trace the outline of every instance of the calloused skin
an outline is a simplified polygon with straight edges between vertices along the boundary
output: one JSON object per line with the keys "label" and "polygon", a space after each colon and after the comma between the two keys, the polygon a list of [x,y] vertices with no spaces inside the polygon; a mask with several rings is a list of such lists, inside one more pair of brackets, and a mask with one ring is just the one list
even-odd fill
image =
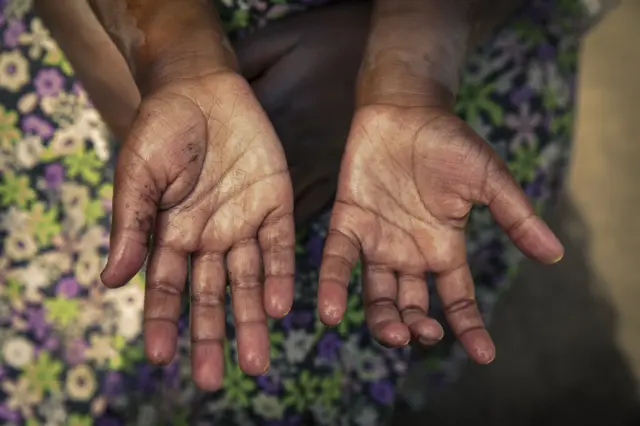
{"label": "calloused skin", "polygon": [[115,176],[110,254],[101,278],[106,286],[117,287],[126,284],[142,266],[149,250],[145,292],[144,329],[146,355],[153,363],[169,363],[174,356],[177,342],[177,324],[190,261],[191,324],[193,378],[201,388],[213,390],[221,386],[224,371],[225,309],[226,281],[229,276],[240,367],[250,375],[264,374],[269,364],[267,317],[281,318],[291,309],[293,294],[294,250],[293,194],[283,149],[271,125],[246,81],[237,75],[217,73],[168,85],[143,99],[136,118],[118,157]]}
{"label": "calloused skin", "polygon": [[467,352],[476,362],[486,364],[495,358],[495,347],[483,323],[475,301],[473,283],[466,257],[464,228],[473,203],[488,205],[492,215],[521,251],[532,258],[547,264],[558,262],[563,254],[563,247],[545,223],[536,216],[527,198],[502,161],[490,146],[448,108],[436,107],[401,107],[386,105],[370,105],[360,110],[355,116],[344,156],[320,274],[318,306],[321,320],[328,325],[337,325],[345,314],[349,274],[360,256],[363,262],[365,315],[368,325],[377,340],[390,347],[405,346],[412,338],[424,344],[433,344],[443,337],[442,327],[428,315],[427,273],[434,273],[439,295],[445,307],[447,321]]}

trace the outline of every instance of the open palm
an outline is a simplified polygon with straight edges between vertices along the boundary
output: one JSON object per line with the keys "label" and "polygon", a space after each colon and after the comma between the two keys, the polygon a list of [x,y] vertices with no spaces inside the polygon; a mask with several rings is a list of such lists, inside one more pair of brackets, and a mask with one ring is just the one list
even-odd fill
{"label": "open palm", "polygon": [[115,177],[113,221],[109,259],[101,279],[110,287],[123,286],[142,266],[151,245],[147,269],[144,334],[147,355],[155,363],[167,363],[174,357],[182,295],[190,261],[192,359],[194,379],[204,389],[220,388],[223,372],[223,344],[225,336],[225,302],[227,274],[230,280],[240,367],[249,374],[262,374],[269,365],[269,346],[266,316],[282,317],[290,310],[293,297],[294,246],[293,203],[292,190],[283,151],[273,129],[246,82],[236,75],[216,74],[199,79],[170,84],[145,99],[119,156]]}
{"label": "open palm", "polygon": [[337,196],[333,211],[320,274],[319,312],[324,324],[334,325],[341,321],[346,309],[346,289],[351,271],[360,255],[363,261],[364,299],[367,322],[375,338],[383,344],[394,347],[406,345],[412,338],[424,344],[432,344],[441,339],[443,331],[440,325],[428,316],[427,273],[434,273],[438,292],[445,307],[448,322],[471,357],[482,363],[491,362],[495,349],[476,307],[473,284],[466,257],[464,226],[473,203],[487,204],[497,222],[524,253],[545,263],[553,263],[562,256],[563,248],[551,231],[534,213],[526,197],[492,148],[461,120],[448,110],[437,108],[400,108],[389,106],[374,106],[359,111],[354,119],[342,164]]}

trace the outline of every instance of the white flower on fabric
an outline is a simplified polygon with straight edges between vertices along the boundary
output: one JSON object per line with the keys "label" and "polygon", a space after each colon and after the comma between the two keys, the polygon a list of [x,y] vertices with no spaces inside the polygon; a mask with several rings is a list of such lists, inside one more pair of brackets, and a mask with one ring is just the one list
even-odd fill
{"label": "white flower on fabric", "polygon": [[22,369],[24,366],[32,363],[34,359],[34,347],[32,343],[23,337],[16,337],[6,341],[3,346],[2,351],[4,362],[17,369]]}
{"label": "white flower on fabric", "polygon": [[0,54],[0,88],[4,88],[11,92],[16,92],[29,82],[30,78],[29,71],[29,62],[16,50]]}
{"label": "white flower on fabric", "polygon": [[41,138],[36,135],[32,135],[23,139],[16,147],[16,158],[20,167],[27,169],[30,169],[37,165],[40,159],[41,154],[44,148]]}
{"label": "white flower on fabric", "polygon": [[13,231],[15,232],[10,232],[8,236],[6,237],[4,242],[5,254],[10,258],[16,261],[20,261],[29,259],[35,255],[37,251],[37,247],[35,239],[29,233],[18,230]]}
{"label": "white flower on fabric", "polygon": [[284,404],[275,396],[262,393],[252,399],[252,407],[256,414],[267,420],[277,420],[282,419],[285,409]]}
{"label": "white flower on fabric", "polygon": [[303,330],[294,330],[288,334],[283,345],[284,347],[287,360],[292,363],[298,363],[304,360],[313,346],[315,341],[314,336]]}
{"label": "white flower on fabric", "polygon": [[376,381],[384,378],[388,376],[388,370],[386,364],[382,358],[370,350],[364,350],[359,353],[354,354],[355,360],[355,369],[359,378],[364,381]]}
{"label": "white flower on fabric", "polygon": [[79,365],[70,369],[67,375],[65,389],[70,400],[82,402],[87,401],[92,397],[95,392],[97,386],[95,374],[89,366],[85,365]]}
{"label": "white flower on fabric", "polygon": [[369,406],[364,406],[360,411],[355,417],[355,423],[359,426],[366,426],[378,424],[379,420],[377,411],[373,408]]}
{"label": "white flower on fabric", "polygon": [[23,95],[18,101],[17,106],[19,112],[23,114],[27,114],[33,111],[37,107],[39,99],[37,94],[33,92]]}
{"label": "white flower on fabric", "polygon": [[43,396],[41,392],[35,392],[31,383],[26,376],[21,376],[15,383],[8,380],[3,381],[2,386],[2,390],[6,393],[7,397],[4,402],[9,410],[18,411],[26,418],[28,418],[32,416],[34,406],[42,401]]}
{"label": "white flower on fabric", "polygon": [[98,112],[94,109],[83,109],[77,118],[76,122],[72,126],[75,131],[82,140],[89,140],[92,144],[97,157],[103,162],[108,160],[110,155],[108,133],[108,131]]}
{"label": "white flower on fabric", "polygon": [[508,114],[505,119],[505,124],[510,128],[516,131],[516,134],[513,138],[513,143],[518,147],[524,143],[534,144],[537,140],[536,129],[541,123],[543,118],[538,112],[532,112],[530,103],[521,103],[518,114]]}
{"label": "white flower on fabric", "polygon": [[50,51],[56,49],[56,44],[51,37],[49,32],[38,17],[31,20],[30,31],[20,35],[19,42],[23,45],[28,45],[29,49],[28,54],[31,59],[39,59],[45,51]]}
{"label": "white flower on fabric", "polygon": [[25,211],[21,210],[14,206],[11,206],[4,214],[0,215],[0,229],[7,231],[17,232],[18,231],[26,231],[29,218],[29,213]]}
{"label": "white flower on fabric", "polygon": [[111,290],[106,294],[105,299],[107,302],[111,302],[115,309],[119,312],[125,315],[137,315],[143,310],[144,304],[144,290],[140,287],[136,285],[129,285],[120,288]]}

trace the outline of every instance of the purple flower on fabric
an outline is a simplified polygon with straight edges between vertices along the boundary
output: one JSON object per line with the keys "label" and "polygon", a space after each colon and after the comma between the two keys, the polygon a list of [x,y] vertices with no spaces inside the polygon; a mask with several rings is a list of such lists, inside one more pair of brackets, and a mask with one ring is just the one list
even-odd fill
{"label": "purple flower on fabric", "polygon": [[64,81],[63,78],[58,70],[53,68],[40,70],[34,80],[34,85],[38,94],[44,97],[57,95],[62,89]]}
{"label": "purple flower on fabric", "polygon": [[265,375],[257,377],[256,381],[259,387],[267,393],[272,394],[276,394],[280,389],[280,384],[276,377],[272,375]]}
{"label": "purple flower on fabric", "polygon": [[393,385],[387,380],[383,380],[371,384],[369,390],[372,397],[378,402],[385,405],[389,405],[393,403],[395,398],[395,391]]}
{"label": "purple flower on fabric", "polygon": [[35,115],[27,115],[22,121],[22,129],[24,133],[36,134],[45,139],[51,137],[54,132],[54,128],[50,123],[43,119]]}
{"label": "purple flower on fabric", "polygon": [[289,313],[286,317],[281,320],[281,325],[285,330],[289,330],[293,327],[294,328],[304,328],[311,324],[313,317],[313,313],[308,311],[300,311],[298,312],[293,312]]}
{"label": "purple flower on fabric", "polygon": [[66,348],[65,358],[68,363],[72,365],[76,365],[82,363],[85,359],[85,352],[89,345],[82,339],[74,339]]}
{"label": "purple flower on fabric", "polygon": [[103,384],[103,389],[106,395],[111,396],[119,395],[123,390],[123,382],[122,378],[121,373],[113,371],[109,371],[105,376]]}
{"label": "purple flower on fabric", "polygon": [[294,416],[280,420],[273,421],[267,422],[267,426],[298,426],[302,425],[302,417],[300,416]]}
{"label": "purple flower on fabric", "polygon": [[59,348],[60,343],[59,339],[53,336],[49,336],[44,343],[42,349],[44,349],[50,352],[54,352],[55,351]]}
{"label": "purple flower on fabric", "polygon": [[342,345],[342,342],[337,334],[333,333],[326,333],[318,343],[318,355],[322,358],[332,361],[336,359],[338,355],[338,351]]}
{"label": "purple flower on fabric", "polygon": [[532,89],[528,86],[524,86],[514,91],[511,95],[511,102],[516,105],[522,104],[530,101],[534,94]]}
{"label": "purple flower on fabric", "polygon": [[[64,278],[57,284],[56,291],[56,295],[61,296],[68,298],[72,298],[76,296],[79,292],[79,286],[77,282],[74,278]],[[48,175],[47,180],[49,183]],[[46,170],[45,173],[46,176]]]}
{"label": "purple flower on fabric", "polygon": [[552,44],[546,43],[540,46],[537,51],[537,54],[540,59],[547,61],[554,59],[556,56],[556,49]]}
{"label": "purple flower on fabric", "polygon": [[116,419],[110,416],[106,415],[103,416],[97,419],[95,425],[98,426],[121,426],[124,424],[123,423]]}
{"label": "purple flower on fabric", "polygon": [[41,340],[45,337],[49,329],[49,325],[46,320],[44,310],[41,308],[32,308],[27,311],[27,321],[28,325],[36,339]]}
{"label": "purple flower on fabric", "polygon": [[24,23],[20,20],[13,20],[8,23],[3,35],[4,37],[4,45],[7,47],[12,49],[18,46],[19,42],[19,38],[21,34],[25,31],[25,27]]}
{"label": "purple flower on fabric", "polygon": [[[56,188],[63,182],[64,178],[64,169],[62,165],[57,163],[55,164],[51,164],[46,167],[44,173],[47,184],[50,188]],[[65,283],[65,287],[66,291],[70,290],[68,283]],[[74,297],[77,293],[77,288],[75,293],[67,297]],[[74,281],[77,287],[77,282]],[[64,280],[59,283],[62,284]]]}
{"label": "purple flower on fabric", "polygon": [[308,256],[309,265],[316,268],[319,268],[321,263],[322,257],[322,253],[324,244],[323,239],[316,235],[310,238],[306,245],[306,248]]}
{"label": "purple flower on fabric", "polygon": [[11,422],[18,422],[20,418],[19,414],[16,412],[11,410],[4,404],[0,404],[0,419],[2,419]]}

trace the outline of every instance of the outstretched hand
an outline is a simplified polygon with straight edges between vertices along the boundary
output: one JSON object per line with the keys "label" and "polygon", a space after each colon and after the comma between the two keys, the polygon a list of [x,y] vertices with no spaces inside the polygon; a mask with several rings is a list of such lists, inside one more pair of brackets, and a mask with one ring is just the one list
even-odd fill
{"label": "outstretched hand", "polygon": [[269,366],[269,347],[267,317],[281,318],[290,310],[293,298],[294,254],[293,194],[283,150],[272,127],[245,80],[234,74],[217,73],[169,84],[143,100],[137,117],[119,155],[115,179],[113,217],[110,252],[101,280],[110,288],[125,285],[142,266],[150,249],[146,279],[144,336],[147,356],[155,363],[169,363],[175,354],[182,294],[190,265],[192,359],[194,380],[204,389],[220,388],[224,370],[225,306],[226,284],[229,276],[237,336],[239,365],[247,374],[261,375]]}
{"label": "outstretched hand", "polygon": [[556,263],[563,256],[563,247],[545,223],[536,216],[527,198],[496,153],[464,122],[447,109],[385,106],[367,106],[356,114],[342,163],[336,199],[324,252],[319,285],[319,315],[326,325],[337,325],[345,314],[349,276],[359,257],[363,260],[364,297],[366,320],[375,338],[384,345],[395,347],[406,345],[412,338],[424,344],[432,344],[442,339],[443,329],[428,313],[427,273],[434,273],[438,293],[444,305],[448,322],[470,356],[479,363],[490,363],[495,356],[495,348],[479,314],[474,295],[474,287],[466,256],[464,228],[473,203],[486,204],[496,221],[523,253],[543,263]]}

